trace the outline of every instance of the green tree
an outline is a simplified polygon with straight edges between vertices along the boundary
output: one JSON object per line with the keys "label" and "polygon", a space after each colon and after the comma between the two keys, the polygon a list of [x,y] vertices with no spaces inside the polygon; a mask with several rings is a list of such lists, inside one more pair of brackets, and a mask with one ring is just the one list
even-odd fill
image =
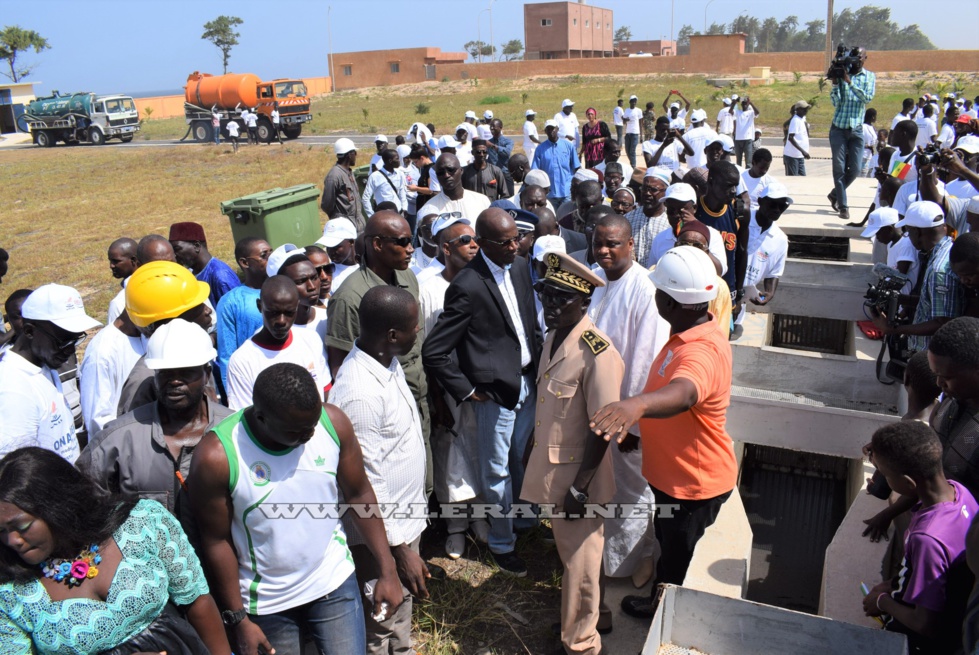
{"label": "green tree", "polygon": [[677,35],[677,46],[689,46],[690,42],[690,37],[693,35],[698,34],[691,25],[683,25]]}
{"label": "green tree", "polygon": [[613,39],[613,44],[617,46],[620,42],[625,41],[630,41],[632,37],[631,29],[627,26],[622,26],[617,29],[614,34]]}
{"label": "green tree", "polygon": [[520,60],[523,49],[522,42],[518,39],[514,39],[504,43],[501,52],[506,61]]}
{"label": "green tree", "polygon": [[481,57],[490,57],[495,53],[496,49],[493,45],[480,41],[470,41],[463,45],[465,51],[475,60],[477,60]]}
{"label": "green tree", "polygon": [[728,32],[726,24],[722,23],[711,23],[707,30],[707,35],[720,35],[727,34]]}
{"label": "green tree", "polygon": [[6,26],[0,33],[0,59],[6,60],[11,72],[3,74],[15,83],[28,76],[37,65],[22,65],[18,66],[17,61],[18,55],[33,49],[37,54],[50,47],[46,39],[33,30],[26,30],[16,25],[14,26]]}
{"label": "green tree", "polygon": [[775,34],[775,42],[772,51],[789,51],[796,35],[798,24],[798,18],[794,15],[788,17],[780,22]]}
{"label": "green tree", "polygon": [[221,50],[223,59],[223,68],[225,75],[227,72],[231,49],[239,43],[238,38],[240,34],[233,29],[237,26],[243,24],[242,18],[222,15],[204,25],[205,31],[201,38],[209,41]]}

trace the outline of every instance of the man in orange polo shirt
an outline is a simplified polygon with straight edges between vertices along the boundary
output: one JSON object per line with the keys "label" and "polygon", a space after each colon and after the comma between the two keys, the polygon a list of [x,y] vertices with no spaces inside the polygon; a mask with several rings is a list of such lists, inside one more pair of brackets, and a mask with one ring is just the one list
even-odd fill
{"label": "man in orange polo shirt", "polygon": [[[643,452],[643,472],[662,510],[653,520],[662,553],[657,564],[656,582],[682,585],[697,542],[712,523],[736,484],[737,466],[732,441],[725,428],[726,411],[730,403],[732,352],[725,333],[707,307],[718,293],[715,267],[707,254],[695,248],[677,247],[663,255],[651,277],[657,289],[655,299],[660,315],[671,325],[671,336],[652,364],[643,394],[604,407],[592,417],[591,426],[596,433],[630,447],[629,427],[639,422]],[[647,596],[626,596],[621,603],[623,611],[635,617],[652,618],[652,599]]]}

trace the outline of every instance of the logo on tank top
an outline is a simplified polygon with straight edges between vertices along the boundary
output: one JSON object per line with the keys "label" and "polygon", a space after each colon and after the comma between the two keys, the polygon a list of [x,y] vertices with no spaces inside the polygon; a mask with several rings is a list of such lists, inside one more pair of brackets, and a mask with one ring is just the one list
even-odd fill
{"label": "logo on tank top", "polygon": [[249,474],[254,485],[260,487],[269,483],[271,478],[271,468],[266,462],[258,461],[249,466]]}

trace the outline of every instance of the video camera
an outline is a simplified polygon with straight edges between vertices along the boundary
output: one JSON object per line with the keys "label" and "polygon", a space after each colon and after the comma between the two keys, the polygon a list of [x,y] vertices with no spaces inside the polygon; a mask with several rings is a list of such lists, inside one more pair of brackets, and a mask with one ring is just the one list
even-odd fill
{"label": "video camera", "polygon": [[[901,291],[909,281],[908,277],[891,267],[878,263],[873,267],[873,272],[877,279],[876,283],[870,284],[865,296],[864,306],[886,316],[889,327],[910,323],[910,318],[903,316],[900,311]],[[908,347],[908,340],[906,335],[886,335],[877,360],[876,370],[878,381],[887,384],[903,380],[905,367],[911,354]],[[883,378],[881,372],[885,350],[890,357],[883,371]]]}
{"label": "video camera", "polygon": [[922,149],[922,152],[917,155],[916,164],[917,168],[920,169],[928,165],[938,166],[941,162],[941,149],[939,145],[932,143],[930,143]]}
{"label": "video camera", "polygon": [[859,47],[847,48],[844,44],[840,44],[837,49],[836,54],[827,72],[827,78],[835,80],[841,80],[846,74],[853,75],[860,65]]}

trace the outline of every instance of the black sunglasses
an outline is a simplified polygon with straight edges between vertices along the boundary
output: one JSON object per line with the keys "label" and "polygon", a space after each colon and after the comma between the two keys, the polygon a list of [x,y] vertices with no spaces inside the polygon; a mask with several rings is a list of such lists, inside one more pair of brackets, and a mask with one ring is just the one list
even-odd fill
{"label": "black sunglasses", "polygon": [[518,244],[522,237],[518,235],[518,236],[513,238],[502,241],[496,241],[485,237],[481,237],[481,240],[494,244],[503,248],[508,248],[511,244],[516,245]]}
{"label": "black sunglasses", "polygon": [[411,236],[398,237],[380,236],[376,236],[372,238],[380,239],[384,241],[388,241],[393,243],[399,247],[405,248],[411,244],[413,240]]}
{"label": "black sunglasses", "polygon": [[330,263],[319,266],[315,267],[316,272],[320,274],[325,272],[331,274],[335,271],[335,264]]}
{"label": "black sunglasses", "polygon": [[53,344],[58,351],[64,351],[70,348],[76,348],[87,339],[87,335],[83,334],[64,339],[45,329],[41,325],[34,324],[34,328],[42,332],[51,338]]}
{"label": "black sunglasses", "polygon": [[473,235],[465,234],[453,239],[448,241],[447,243],[452,244],[458,242],[464,245],[468,245],[475,241],[475,237]]}

